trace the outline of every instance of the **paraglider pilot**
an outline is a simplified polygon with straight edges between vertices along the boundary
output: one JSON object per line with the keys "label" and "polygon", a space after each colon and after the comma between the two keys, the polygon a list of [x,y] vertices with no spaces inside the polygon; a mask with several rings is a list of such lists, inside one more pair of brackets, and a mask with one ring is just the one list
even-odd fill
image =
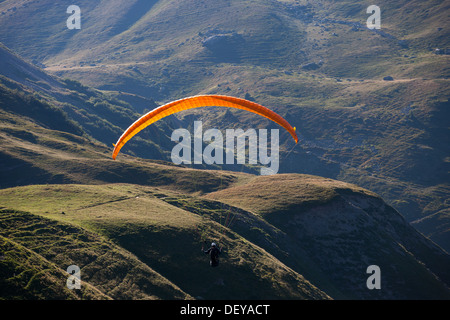
{"label": "paraglider pilot", "polygon": [[217,267],[219,264],[219,256],[221,252],[221,248],[219,248],[213,241],[210,248],[206,250],[205,251],[202,245],[202,250],[205,254],[209,254],[210,256],[210,263],[211,267]]}

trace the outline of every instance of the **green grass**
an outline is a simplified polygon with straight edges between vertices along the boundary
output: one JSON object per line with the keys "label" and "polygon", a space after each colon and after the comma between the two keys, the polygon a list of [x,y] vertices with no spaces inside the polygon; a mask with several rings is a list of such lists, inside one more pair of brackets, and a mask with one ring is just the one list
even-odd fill
{"label": "green grass", "polygon": [[[382,226],[387,223],[402,237],[412,237],[404,245],[409,252],[440,274],[446,258],[439,255],[433,256],[421,240],[415,240],[416,234],[405,224],[399,223],[395,212],[382,204],[382,200],[373,193],[353,185],[308,175],[278,175],[274,176],[249,178],[223,190],[204,195],[182,192],[169,186],[143,186],[128,184],[76,185],[72,184],[24,186],[0,190],[0,203],[7,208],[14,208],[19,211],[4,209],[1,214],[2,236],[17,243],[62,269],[69,264],[81,264],[86,283],[113,299],[195,298],[216,299],[300,299],[355,298],[359,295],[350,289],[356,278],[347,284],[329,277],[331,264],[324,264],[324,256],[339,262],[332,271],[348,279],[360,263],[359,259],[378,259],[387,263],[384,254],[388,255],[393,262],[383,269],[390,279],[400,276],[397,271],[414,261],[398,259],[397,240],[391,242],[391,237]],[[210,269],[207,257],[199,251],[205,242],[216,241],[224,248],[219,269]],[[334,236],[313,227],[308,228],[308,223],[333,224],[339,234]],[[446,295],[438,281],[426,284],[431,288],[426,297]],[[412,297],[418,294],[417,289],[407,287],[399,296]],[[234,222],[226,229],[224,220],[230,211]],[[373,231],[370,226],[374,219],[381,219]],[[360,215],[348,214],[361,205]],[[19,260],[15,269],[27,268]],[[422,267],[417,266],[417,273],[427,273]],[[399,282],[393,281],[388,285],[395,287]],[[426,274],[420,281],[429,278]]]}
{"label": "green grass", "polygon": [[[65,185],[34,186],[2,190],[1,203],[7,206],[28,210],[33,214],[22,214],[22,220],[40,221],[27,228],[34,234],[43,235],[27,241],[27,235],[21,231],[17,231],[17,225],[7,225],[3,235],[20,241],[32,250],[44,256],[64,260],[65,264],[78,262],[83,265],[82,271],[88,273],[87,282],[97,285],[96,273],[115,275],[116,279],[124,276],[131,277],[129,281],[136,281],[134,277],[140,276],[127,265],[122,273],[110,266],[111,272],[101,271],[93,262],[85,265],[84,258],[88,251],[92,261],[99,250],[110,251],[113,245],[109,240],[121,247],[114,249],[118,254],[126,255],[125,249],[135,257],[194,297],[200,296],[211,299],[233,298],[237,299],[256,298],[279,298],[283,299],[304,298],[327,298],[319,291],[296,272],[288,268],[273,256],[231,231],[224,234],[220,225],[209,217],[203,218],[197,214],[171,205],[166,201],[160,198],[162,194],[169,195],[174,199],[180,196],[168,190],[140,187],[133,185],[114,185],[99,186]],[[226,248],[222,258],[221,277],[216,284],[205,285],[205,277],[214,277],[214,271],[210,269],[208,259],[200,250],[202,242],[197,230],[203,230],[203,239],[219,241]],[[133,292],[111,294],[113,280],[98,289],[117,299],[139,298],[142,293],[137,289]],[[61,225],[73,226],[69,234],[63,236],[54,231]],[[51,250],[45,249],[42,245],[46,239],[55,243]],[[62,258],[64,253],[70,256],[74,254],[70,261]],[[16,219],[8,219],[3,215],[3,221],[10,223]],[[196,202],[194,207],[203,210]],[[92,243],[91,237],[96,237],[96,242]],[[108,263],[108,256],[101,261]],[[242,283],[242,277],[246,278],[246,284]],[[119,257],[118,264],[125,258]],[[64,207],[64,214],[59,210]],[[255,285],[260,289],[255,292]],[[54,235],[48,238],[49,233]]]}
{"label": "green grass", "polygon": [[[227,270],[237,276],[253,271],[252,281],[263,279],[260,295],[269,296],[274,279],[298,277],[304,273],[321,283],[337,297],[344,296],[331,280],[324,280],[320,272],[311,271],[317,262],[307,262],[304,254],[289,260],[282,249],[290,241],[280,242],[284,230],[275,229],[313,208],[339,203],[344,192],[372,196],[358,187],[306,176],[255,177],[241,173],[194,170],[166,162],[141,160],[130,156],[167,160],[171,145],[169,135],[175,126],[189,127],[195,118],[203,120],[207,126],[223,129],[231,127],[269,127],[268,121],[242,112],[225,112],[213,108],[185,113],[152,126],[128,143],[116,161],[111,160],[111,146],[126,127],[145,111],[167,101],[195,94],[225,94],[244,97],[248,94],[258,102],[278,112],[297,128],[302,140],[295,148],[282,136],[281,172],[309,173],[352,182],[378,193],[420,229],[446,245],[448,198],[447,146],[448,138],[448,56],[433,54],[432,49],[448,47],[448,33],[445,29],[447,6],[444,1],[381,1],[383,31],[409,43],[407,48],[399,46],[397,40],[385,38],[366,30],[353,31],[345,22],[366,22],[365,4],[355,1],[312,3],[289,1],[222,1],[209,3],[193,0],[183,2],[159,1],[138,8],[132,2],[100,7],[88,1],[78,3],[83,9],[83,29],[75,33],[61,27],[61,13],[67,8],[44,1],[24,6],[8,2],[0,3],[0,28],[4,31],[0,40],[30,60],[46,64],[49,72],[76,80],[49,80],[1,46],[5,74],[12,74],[16,81],[2,76],[0,90],[0,151],[2,188],[24,185],[38,185],[4,190],[4,205],[75,225],[118,241],[130,251],[138,251],[145,263],[163,270],[193,290],[192,294],[215,297],[217,287],[230,295],[238,284],[234,278],[218,279],[218,286],[207,289],[182,277],[180,264],[165,270],[166,262],[177,257],[164,254],[174,242],[183,241],[190,254],[189,234],[201,223],[205,238],[220,238],[219,226],[224,212],[211,199],[228,203],[256,224],[249,228],[238,219],[235,232],[227,232],[225,240],[235,250],[228,256],[234,268]],[[245,41],[235,46],[233,59],[223,59],[201,45],[201,41],[213,33],[240,34]],[[137,248],[133,240],[136,235],[149,242],[158,242],[158,250]],[[304,297],[282,281],[277,289],[288,297]],[[259,252],[254,245],[266,248],[279,262],[265,254],[263,265],[256,263]],[[303,64],[320,61],[324,63],[318,70],[305,71]],[[393,75],[394,81],[382,81],[385,75]],[[248,258],[250,247],[258,253]],[[222,287],[229,280],[234,286]],[[192,266],[202,266],[199,259]],[[173,216],[159,213],[176,212]],[[284,269],[287,265],[297,273]],[[92,89],[86,83],[103,90]],[[252,295],[244,290],[242,296]]]}
{"label": "green grass", "polygon": [[67,279],[68,274],[59,267],[41,256],[21,245],[0,235],[0,244],[2,255],[2,259],[0,262],[2,294],[1,299],[9,300],[38,299],[63,299],[67,300],[80,299],[93,299],[98,300],[109,299],[109,297],[91,286],[84,285],[82,290],[78,291],[72,291],[63,285]]}
{"label": "green grass", "polygon": [[245,184],[229,188],[206,195],[207,198],[223,201],[227,203],[236,205],[247,210],[260,214],[264,216],[271,213],[277,213],[304,210],[311,206],[329,203],[339,196],[339,192],[348,191],[366,194],[369,196],[376,196],[375,194],[354,185],[338,182],[334,180],[305,175],[280,174],[275,176],[257,177]]}
{"label": "green grass", "polygon": [[[0,219],[2,226],[1,236],[3,248],[9,248],[4,251],[4,258],[0,263],[2,272],[5,276],[3,280],[7,291],[1,297],[7,299],[146,299],[159,299],[188,298],[190,297],[156,273],[129,253],[111,242],[96,234],[71,224],[58,222],[24,212],[3,209],[0,215]],[[71,291],[66,286],[66,281],[69,275],[65,271],[67,267],[74,264],[81,268],[82,291]],[[127,285],[128,281],[133,282],[133,286]]]}

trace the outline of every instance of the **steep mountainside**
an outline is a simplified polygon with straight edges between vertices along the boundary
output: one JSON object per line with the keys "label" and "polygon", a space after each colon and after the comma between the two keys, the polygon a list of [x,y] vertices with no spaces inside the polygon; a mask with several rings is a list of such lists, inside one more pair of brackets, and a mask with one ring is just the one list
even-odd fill
{"label": "steep mountainside", "polygon": [[[130,100],[137,105],[153,102],[135,95],[126,95],[113,92],[102,92],[82,85],[78,82],[67,79],[64,80],[50,76],[38,68],[25,61],[3,46],[0,46],[1,65],[0,74],[0,115],[1,119],[0,136],[3,141],[1,147],[3,167],[2,186],[11,186],[30,182],[30,180],[38,181],[40,165],[46,165],[45,158],[54,158],[55,152],[48,152],[52,149],[61,154],[67,153],[78,154],[89,153],[93,147],[98,148],[95,152],[110,153],[104,146],[114,143],[126,127],[139,115],[126,100]],[[132,142],[129,151],[140,150],[139,152],[155,159],[167,159],[167,150],[161,149],[154,137],[165,137],[166,126],[163,122],[153,127],[149,133],[155,141],[146,140],[144,150],[141,143],[137,145]],[[26,175],[23,166],[34,168],[35,175]],[[162,145],[167,144],[167,139],[163,139]],[[46,177],[50,181],[59,181]],[[147,104],[151,108],[153,104]]]}
{"label": "steep mountainside", "polygon": [[[79,1],[82,19],[81,30],[66,29],[68,1],[0,1],[0,40],[11,49],[0,44],[0,177],[0,298],[13,299],[450,299],[449,137],[449,108],[448,1],[378,1],[382,11],[382,30],[370,30],[365,27],[367,5],[359,1],[231,0]],[[280,174],[266,177],[254,175],[255,167],[238,165],[228,171],[207,165],[194,168],[170,163],[171,134],[177,127],[191,130],[194,120],[202,120],[205,128],[280,128],[266,119],[243,112],[212,107],[171,116],[154,124],[129,141],[116,161],[111,159],[112,146],[126,127],[143,113],[173,99],[203,93],[226,94],[253,100],[275,110],[296,127],[301,141],[295,146],[286,132],[280,131]],[[220,267],[213,270],[199,248],[213,240],[224,246]],[[67,267],[74,264],[82,268],[82,291],[66,289]],[[373,264],[381,269],[381,290],[367,288],[367,268]]]}
{"label": "steep mountainside", "polygon": [[[2,299],[93,299],[97,300],[114,299],[190,299],[190,297],[126,251],[93,233],[69,224],[64,224],[27,213],[8,210],[3,210],[0,215],[2,256],[1,269]],[[83,265],[81,290],[71,290],[65,285],[68,278],[67,268],[72,265]]]}
{"label": "steep mountainside", "polygon": [[[178,98],[203,93],[227,94],[242,97],[246,95],[282,114],[300,130],[301,143],[293,149],[287,138],[282,150],[281,171],[314,174],[356,183],[380,194],[420,230],[449,250],[448,221],[448,166],[449,54],[448,2],[443,0],[415,1],[377,1],[381,10],[381,30],[369,30],[366,26],[368,4],[356,0],[332,1],[263,0],[259,1],[225,0],[211,2],[202,0],[174,1],[80,1],[82,28],[70,31],[66,26],[68,1],[7,1],[0,2],[0,40],[26,58],[54,73],[100,89],[122,91],[121,95],[140,114],[144,111],[145,99],[154,99],[162,103]],[[267,122],[240,113],[209,110],[195,115],[214,128],[269,126]],[[155,139],[152,131],[129,150],[142,157],[159,159],[168,150],[154,150],[164,142],[168,139]],[[108,133],[116,133],[114,126],[124,127],[119,118],[111,122]],[[195,118],[188,117],[181,127],[188,127]],[[139,104],[129,97],[141,96]],[[162,128],[164,133],[157,137],[167,136],[167,128]]]}
{"label": "steep mountainside", "polygon": [[[407,223],[402,216],[375,194],[348,184],[312,176],[280,175],[282,176],[258,177],[243,185],[235,186],[207,195],[207,198],[218,200],[244,208],[259,215],[274,227],[269,237],[260,237],[259,241],[265,242],[269,239],[277,239],[277,248],[289,252],[284,261],[289,264],[297,262],[300,266],[305,262],[304,258],[296,259],[295,255],[301,253],[308,257],[316,272],[320,271],[320,276],[312,274],[310,279],[327,279],[347,297],[358,298],[410,298],[409,294],[415,291],[416,297],[425,299],[434,291],[428,287],[431,278],[416,275],[425,271],[419,260],[432,268],[447,284],[450,276],[448,270],[449,256],[433,243],[427,240]],[[364,285],[368,275],[364,272],[369,265],[378,265],[383,273],[383,291],[370,291]],[[305,276],[310,274],[309,270],[304,272]],[[436,293],[438,298],[439,294],[441,288]]]}
{"label": "steep mountainside", "polygon": [[[6,83],[18,86],[14,90],[0,84],[0,115],[0,160],[1,166],[0,170],[2,177],[0,184],[2,188],[20,185],[55,183],[84,183],[121,182],[138,183],[154,185],[177,184],[179,188],[195,190],[196,186],[189,180],[204,178],[206,183],[200,187],[216,189],[222,184],[227,184],[233,182],[233,178],[222,178],[227,173],[220,173],[209,175],[201,171],[193,173],[185,168],[176,166],[168,162],[156,161],[143,161],[125,156],[119,162],[111,159],[111,149],[101,143],[85,132],[83,127],[69,118],[68,113],[57,107],[40,99],[19,85],[8,80]],[[104,128],[99,127],[100,131]]]}
{"label": "steep mountainside", "polygon": [[[124,155],[117,161],[111,160],[111,149],[96,141],[85,130],[82,123],[70,119],[70,114],[59,108],[57,98],[45,97],[13,80],[3,78],[2,118],[1,133],[2,187],[31,185],[0,190],[2,253],[0,261],[6,298],[111,299],[171,299],[200,298],[213,299],[254,298],[310,299],[347,298],[447,298],[449,256],[438,247],[418,233],[395,211],[374,194],[358,187],[334,180],[304,175],[279,175],[263,177],[228,171],[196,170],[160,161],[147,161]],[[225,248],[220,276],[211,272],[206,259],[197,253],[203,241],[219,241]],[[66,274],[64,270],[71,264],[80,265],[85,286],[81,292],[72,292],[64,287]],[[383,290],[371,291],[365,285],[367,274],[364,269],[373,264],[379,265],[383,272]],[[215,280],[210,286],[203,286],[206,272]],[[171,251],[176,246],[183,254]],[[243,288],[242,277],[248,280]]]}
{"label": "steep mountainside", "polygon": [[[450,299],[450,293],[448,289],[450,257],[439,248],[408,225],[400,215],[377,196],[356,186],[318,177],[297,175],[281,175],[278,179],[242,175],[240,184],[204,196],[183,192],[175,185],[154,187],[119,184],[107,184],[99,186],[73,185],[41,185],[0,189],[0,201],[3,205],[32,213],[3,211],[1,215],[2,236],[40,256],[62,270],[73,264],[80,266],[83,281],[110,298],[119,299],[141,298],[151,294],[154,298],[179,299],[184,293],[198,299],[399,299]],[[218,269],[210,269],[207,258],[199,251],[204,241],[217,241],[224,249]],[[8,266],[7,286],[20,286],[26,280],[10,277],[15,268],[27,269],[19,260],[12,267],[10,260],[16,249],[10,249],[0,263],[3,269]],[[369,290],[366,284],[368,276],[366,269],[371,265],[378,265],[381,270],[381,290]],[[152,269],[160,281],[145,283],[137,279]],[[106,250],[109,256],[97,256]],[[60,289],[56,280],[52,287]],[[123,284],[115,289],[114,282]],[[292,194],[292,188],[302,191]]]}

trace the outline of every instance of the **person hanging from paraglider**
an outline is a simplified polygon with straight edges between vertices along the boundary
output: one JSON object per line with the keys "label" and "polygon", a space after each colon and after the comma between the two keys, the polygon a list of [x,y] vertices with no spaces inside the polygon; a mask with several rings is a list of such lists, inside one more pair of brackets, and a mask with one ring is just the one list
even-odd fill
{"label": "person hanging from paraglider", "polygon": [[210,248],[206,250],[204,250],[204,246],[202,246],[202,252],[206,254],[209,254],[210,258],[210,266],[213,267],[217,267],[219,264],[219,255],[221,254],[222,250],[222,249],[217,246],[216,243],[213,242]]}

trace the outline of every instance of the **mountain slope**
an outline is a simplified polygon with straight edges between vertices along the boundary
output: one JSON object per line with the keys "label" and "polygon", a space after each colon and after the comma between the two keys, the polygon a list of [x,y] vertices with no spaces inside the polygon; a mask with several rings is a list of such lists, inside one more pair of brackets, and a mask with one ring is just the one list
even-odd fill
{"label": "mountain slope", "polygon": [[[190,296],[207,299],[324,299],[328,296],[337,299],[450,299],[448,269],[450,257],[439,248],[419,234],[377,196],[363,189],[344,183],[312,176],[283,175],[277,179],[250,176],[247,182],[200,197],[173,188],[115,184],[97,186],[71,185],[26,186],[0,190],[0,201],[4,206],[30,211],[33,215],[16,214],[13,219],[3,213],[2,235],[43,255],[41,242],[56,240],[48,237],[48,231],[38,230],[44,226],[40,216],[44,216],[58,226],[62,224],[85,229],[99,240],[107,238],[130,253]],[[78,245],[69,240],[57,241],[62,244],[44,255],[54,263],[79,264],[89,283],[99,288],[91,271],[100,268],[93,262],[89,263],[72,247],[92,247],[82,238],[72,232],[64,237],[76,237]],[[204,240],[219,242],[224,248],[219,269],[213,271],[208,264],[208,259],[199,250]],[[382,269],[382,290],[368,290],[366,268],[374,263]],[[30,243],[22,229],[29,230],[39,238]],[[70,262],[60,261],[58,257],[75,254]],[[114,273],[118,279],[135,273],[133,272]],[[231,219],[233,223],[226,229],[224,221]],[[294,186],[297,191],[294,195],[289,195]]]}
{"label": "mountain slope", "polygon": [[[8,210],[3,210],[0,216],[2,228],[2,252],[1,271],[3,275],[2,298],[7,299],[140,299],[185,299],[190,298],[178,288],[156,273],[129,253],[96,235],[70,225],[60,223],[27,213]],[[69,290],[65,285],[69,275],[64,271],[71,265],[82,265],[83,269],[81,276],[83,291]]]}
{"label": "mountain slope", "polygon": [[[209,173],[191,170],[168,162],[156,161],[147,161],[125,156],[118,162],[111,159],[111,149],[96,141],[85,133],[81,136],[77,134],[59,130],[66,128],[71,129],[82,130],[71,122],[60,110],[27,95],[18,94],[5,88],[5,105],[0,112],[1,125],[0,130],[0,155],[2,179],[0,183],[1,188],[20,185],[52,183],[85,183],[124,182],[158,185],[177,184],[179,188],[192,191],[201,191],[205,188],[214,190],[237,180],[235,176],[223,172]],[[17,104],[23,101],[28,102],[23,105],[28,114],[31,108],[36,108],[38,116],[34,119],[17,113]],[[198,186],[192,183],[190,179],[204,179],[204,185]],[[45,114],[45,110],[49,110],[48,127],[41,119]],[[9,100],[15,101],[13,105],[9,104]]]}
{"label": "mountain slope", "polygon": [[[429,287],[436,275],[446,284],[435,292],[437,298],[446,291],[450,278],[448,267],[450,263],[449,256],[433,243],[427,240],[413,228],[392,208],[388,206],[377,195],[355,186],[312,176],[281,175],[276,177],[258,177],[245,184],[228,188],[208,195],[207,197],[238,206],[255,213],[284,233],[286,246],[301,248],[322,272],[321,280],[329,275],[333,284],[348,295],[369,298],[411,298],[410,293],[419,299],[428,299],[434,290]],[[379,265],[383,274],[383,291],[369,291],[362,285],[367,277],[365,270],[371,264]],[[425,270],[422,265],[427,265],[435,275],[428,276],[417,276]],[[409,289],[404,292],[406,282]]]}
{"label": "mountain slope", "polygon": [[[2,110],[39,121],[39,124],[52,129],[57,129],[95,140],[104,144],[111,145],[128,125],[133,122],[139,114],[126,101],[131,101],[137,108],[143,110],[143,105],[150,109],[156,106],[152,100],[143,98],[136,95],[112,92],[103,92],[87,87],[76,81],[51,76],[18,56],[4,46],[0,44],[0,55],[2,59],[0,72],[1,96]],[[153,143],[143,142],[148,147],[144,149],[133,147],[133,142],[130,146],[130,151],[137,150],[157,159],[163,158],[165,152]],[[159,128],[163,122],[152,129],[151,134],[158,136],[163,135]],[[57,127],[61,121],[63,127]]]}
{"label": "mountain slope", "polygon": [[[235,234],[222,239],[227,248],[219,274],[210,269],[207,258],[200,251],[200,244],[195,232],[196,228],[207,229],[210,236],[217,236],[219,225],[212,221],[203,221],[198,215],[176,208],[159,199],[161,190],[130,185],[106,185],[99,187],[76,185],[58,185],[45,187],[41,186],[2,189],[2,203],[11,207],[26,207],[40,202],[38,206],[28,208],[37,214],[50,217],[51,221],[43,221],[39,216],[20,213],[11,218],[8,211],[2,214],[2,235],[20,243],[52,260],[57,265],[78,264],[86,282],[97,287],[101,291],[116,299],[142,299],[140,295],[152,293],[156,297],[168,299],[185,299],[180,293],[173,289],[173,285],[164,281],[155,281],[153,276],[145,276],[149,284],[141,283],[140,274],[133,265],[143,262],[190,294],[209,299],[326,299],[327,295],[316,288],[295,271],[285,266],[263,249],[258,247]],[[114,249],[89,243],[79,234],[92,233],[100,242],[105,236],[130,252],[140,260],[127,267],[127,259],[114,252],[121,248]],[[66,225],[83,226],[91,231],[70,232],[61,236],[77,238],[76,243],[58,236],[59,232],[42,230],[43,225],[50,225],[43,229],[51,229],[52,225],[61,226],[54,219],[59,220]],[[51,240],[61,244],[52,246],[52,251],[42,253],[43,243]],[[23,234],[22,229],[29,230],[29,234],[37,234],[37,239],[27,242],[27,237]],[[96,259],[95,246],[101,252],[112,255]],[[118,288],[112,291],[111,282],[123,283],[122,290]],[[157,295],[157,289],[148,285],[159,286],[167,289]],[[104,277],[110,275],[116,277],[103,284]],[[112,258],[115,260],[116,269],[109,265]],[[136,289],[128,294],[121,292],[130,290],[138,285]],[[18,199],[26,195],[28,203]],[[31,227],[38,220],[39,227]],[[60,207],[65,210],[63,214],[59,211]],[[215,279],[213,283],[209,280],[205,282],[208,278]],[[49,240],[50,231],[54,236]],[[86,200],[94,202],[86,205]],[[142,292],[141,286],[148,291]],[[71,197],[63,196],[70,193]]]}
{"label": "mountain slope", "polygon": [[[67,2],[54,3],[46,0],[38,2],[3,1],[0,5],[0,27],[3,31],[0,40],[26,58],[54,73],[98,88],[125,92],[146,98],[132,104],[141,115],[146,99],[155,99],[161,103],[191,95],[206,93],[226,94],[243,97],[248,93],[254,99],[278,112],[300,130],[301,142],[281,163],[280,171],[315,174],[355,183],[378,193],[420,230],[433,238],[440,223],[430,230],[430,222],[447,221],[448,203],[448,135],[449,55],[435,54],[448,48],[449,31],[447,26],[448,2],[440,0],[418,1],[380,1],[376,4],[381,8],[381,30],[368,30],[366,26],[368,4],[356,1],[232,1],[112,1],[98,3],[78,1],[82,12],[82,29],[69,31],[65,26]],[[116,141],[107,141],[110,135],[118,136],[120,129],[137,117],[108,118],[106,125],[101,117],[91,116],[95,108],[84,107],[85,114],[66,108],[72,119],[84,123],[85,130],[108,145]],[[268,123],[238,112],[225,113],[209,110],[194,116],[212,127],[224,129],[235,126],[237,117],[241,127],[267,127]],[[142,157],[163,159],[167,154],[166,145],[159,149],[169,128],[162,126],[158,142],[151,138],[156,133],[138,137],[130,151]],[[448,229],[435,238],[449,251]],[[280,150],[286,156],[293,146],[286,142]],[[193,118],[187,118],[183,128],[192,123]],[[383,81],[385,76],[391,76],[394,81]],[[101,102],[90,95],[92,104]],[[101,123],[104,132],[95,132]],[[85,103],[76,98],[71,104]]]}
{"label": "mountain slope", "polygon": [[[5,109],[2,113],[2,135],[3,187],[41,183],[84,183],[95,184],[90,186],[62,185],[40,185],[0,190],[0,204],[5,207],[29,212],[87,229],[100,237],[110,239],[190,296],[208,298],[236,298],[236,290],[242,298],[335,298],[387,298],[446,297],[445,283],[448,256],[419,236],[391,209],[382,209],[387,206],[378,198],[370,200],[373,194],[340,182],[318,178],[313,184],[307,176],[278,175],[268,178],[224,171],[196,170],[162,162],[141,160],[125,155],[118,162],[111,159],[110,150],[86,137],[50,128],[40,121]],[[364,286],[355,291],[354,282],[364,281],[364,272],[353,278],[349,272],[362,265],[357,256],[366,257],[363,263],[372,263],[369,258],[393,263],[382,269],[390,278],[409,280],[408,273],[400,275],[390,269],[394,267],[414,269],[420,276],[419,285],[431,288],[424,293],[413,285],[399,290],[397,280],[387,286],[390,290],[380,294],[367,292]],[[203,274],[194,281],[182,277],[187,269],[193,274],[208,262],[197,253],[202,240],[220,240],[227,248],[223,266],[226,271],[212,286],[205,288]],[[23,217],[35,234],[45,232],[33,227],[36,216],[16,215],[10,222],[6,211],[2,235],[41,256],[41,250],[21,236],[20,225]],[[285,224],[285,213],[296,215],[296,208],[302,208],[305,203],[324,214],[293,227]],[[337,224],[339,220],[342,230],[336,233],[318,229],[319,234],[304,235],[304,223]],[[333,189],[354,190],[359,194],[356,201],[369,204],[357,209]],[[259,284],[258,296],[240,287],[242,277],[248,277],[251,269],[250,281]],[[332,262],[346,261],[345,268],[337,262],[333,272],[325,267],[331,264],[316,255],[333,256]],[[229,231],[220,226],[232,211],[234,226]],[[338,250],[328,243],[331,238],[343,243],[345,250]],[[391,236],[392,224],[400,224],[405,231],[400,237],[398,230]],[[102,185],[106,182],[129,182],[141,186]],[[387,261],[382,253],[388,250],[377,245],[386,241],[390,242]],[[370,237],[363,236],[368,226],[377,228],[376,237],[369,232]],[[380,219],[367,218],[368,213],[387,216],[379,226]],[[143,296],[135,292],[127,295],[118,295],[113,298],[135,298]],[[350,226],[361,239],[354,241],[345,226]],[[358,250],[359,255],[351,255],[354,259],[347,263],[349,251]],[[305,247],[304,243],[312,242],[321,237],[328,239]],[[182,256],[170,249],[181,245]],[[398,256],[411,251],[411,257],[403,260]],[[74,248],[64,245],[60,250],[70,253]],[[350,213],[361,215],[366,219],[354,219]],[[7,271],[24,267],[19,262],[17,267],[7,267]],[[361,241],[375,245],[361,247]],[[342,282],[351,278],[353,286]],[[432,271],[421,269],[422,262]],[[44,254],[38,261],[50,260]],[[108,293],[89,283],[111,298]],[[343,221],[335,217],[342,213]],[[24,296],[36,296],[31,291]],[[268,211],[262,213],[260,205]],[[403,241],[413,241],[412,246]],[[210,194],[203,198],[198,198],[203,194]],[[44,237],[42,241],[54,241]],[[209,199],[221,200],[212,203]],[[366,227],[364,220],[371,222]]]}
{"label": "mountain slope", "polygon": [[[448,4],[444,1],[382,1],[382,33],[365,29],[365,5],[356,1],[217,1],[111,1],[99,3],[82,1],[82,30],[65,29],[66,3],[15,1],[0,2],[0,40],[48,72],[80,81],[54,77],[26,61],[5,47],[0,45],[0,188],[27,186],[0,190],[3,211],[2,246],[12,248],[2,268],[7,274],[9,293],[19,289],[21,297],[35,298],[54,297],[80,298],[55,284],[63,279],[65,267],[42,247],[34,245],[20,225],[25,221],[32,234],[46,245],[54,240],[51,232],[58,230],[58,251],[75,252],[66,240],[75,236],[61,231],[70,226],[72,231],[95,236],[120,252],[121,272],[113,272],[121,284],[113,298],[237,298],[291,298],[322,299],[331,298],[448,299],[448,254],[419,234],[402,217],[449,252],[448,177],[448,56],[434,50],[448,46],[448,31],[445,27]],[[171,147],[170,134],[175,127],[191,128],[193,120],[203,120],[205,128],[279,128],[247,113],[212,108],[186,113],[158,122],[131,140],[117,162],[111,159],[111,145],[138,116],[157,105],[153,100],[164,101],[200,93],[214,93],[248,97],[275,110],[298,128],[300,143],[294,147],[281,131],[281,172],[313,174],[355,183],[372,191],[329,179],[293,174],[262,177],[237,172],[196,170],[167,162]],[[221,267],[227,272],[205,288],[203,275],[215,275],[198,251],[202,240],[220,240],[227,247]],[[138,279],[130,279],[134,264],[139,266],[137,274],[153,274],[160,282],[148,284],[171,289],[152,295]],[[366,289],[366,267],[372,263],[382,267],[382,291]],[[90,281],[82,297],[111,298],[107,290]],[[100,257],[99,243],[87,237],[77,241]],[[94,269],[106,267],[95,263],[84,270],[95,279]],[[242,286],[242,279],[248,277],[258,290]],[[38,283],[49,283],[49,292],[40,294]],[[181,256],[171,250],[180,243],[185,252]],[[54,226],[50,231],[41,227],[42,223]],[[219,225],[233,221],[229,229]],[[382,80],[389,74],[394,80]],[[32,213],[15,212],[14,208]]]}
{"label": "mountain slope", "polygon": [[0,281],[2,288],[2,299],[9,300],[32,299],[65,299],[69,300],[76,299],[92,299],[99,300],[108,299],[110,298],[89,285],[84,284],[82,292],[71,291],[60,284],[67,280],[68,274],[38,254],[4,237],[0,237],[2,253],[2,260],[0,267],[2,277]]}

